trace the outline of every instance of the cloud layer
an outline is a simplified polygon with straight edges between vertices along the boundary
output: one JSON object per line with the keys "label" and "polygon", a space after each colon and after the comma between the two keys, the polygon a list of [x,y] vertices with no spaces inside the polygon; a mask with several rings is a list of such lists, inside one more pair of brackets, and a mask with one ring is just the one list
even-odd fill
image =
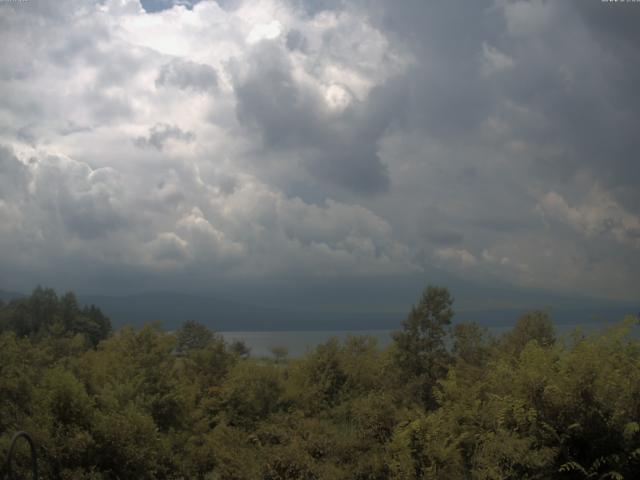
{"label": "cloud layer", "polygon": [[196,284],[234,279],[324,278],[335,283],[443,271],[474,282],[621,299],[638,298],[640,259],[640,173],[635,156],[640,149],[640,110],[637,24],[640,7],[597,2],[484,1],[468,4],[409,1],[400,3],[284,0],[175,2],[130,0],[39,2],[0,4],[0,279],[2,288],[25,289],[44,278],[65,277],[68,287],[118,290],[119,276],[148,279],[142,289],[179,286],[186,274]]}

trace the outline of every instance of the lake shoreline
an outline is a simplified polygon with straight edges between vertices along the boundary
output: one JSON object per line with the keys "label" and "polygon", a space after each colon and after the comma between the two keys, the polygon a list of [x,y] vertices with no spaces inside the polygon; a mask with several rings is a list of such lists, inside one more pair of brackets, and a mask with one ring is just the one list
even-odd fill
{"label": "lake shoreline", "polygon": [[[334,337],[343,340],[349,336],[370,336],[376,340],[380,348],[386,348],[392,341],[392,333],[400,328],[400,324],[397,329],[343,330],[298,330],[218,331],[227,341],[243,341],[251,350],[251,357],[267,357],[272,356],[271,349],[275,347],[283,347],[287,349],[291,358],[301,357],[319,345]],[[591,333],[608,328],[620,322],[622,318],[616,321],[601,321],[596,320],[580,322],[554,322],[557,336],[562,337],[579,328]],[[484,325],[492,335],[499,336],[508,331],[515,325],[515,321],[509,325],[502,324]]]}

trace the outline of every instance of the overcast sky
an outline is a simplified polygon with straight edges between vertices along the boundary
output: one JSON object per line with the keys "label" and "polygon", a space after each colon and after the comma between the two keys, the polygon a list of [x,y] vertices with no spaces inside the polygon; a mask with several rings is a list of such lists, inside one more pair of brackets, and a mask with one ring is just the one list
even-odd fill
{"label": "overcast sky", "polygon": [[330,292],[377,284],[392,292],[408,284],[460,282],[476,287],[637,301],[640,288],[640,3],[608,3],[599,1],[332,1],[282,0],[175,2],[168,0],[48,1],[0,2],[0,289],[30,291],[37,283],[84,292],[128,292],[158,290],[216,292],[233,285],[323,285]]}

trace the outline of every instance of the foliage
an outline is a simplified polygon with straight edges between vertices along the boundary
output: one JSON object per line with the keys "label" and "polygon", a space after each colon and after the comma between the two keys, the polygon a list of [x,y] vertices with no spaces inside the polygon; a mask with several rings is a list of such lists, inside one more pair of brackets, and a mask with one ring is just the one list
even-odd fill
{"label": "foliage", "polygon": [[270,351],[274,357],[276,363],[282,363],[287,357],[289,353],[287,347],[283,346],[275,346],[271,348],[270,347]]}
{"label": "foliage", "polygon": [[503,347],[513,354],[519,354],[530,341],[534,341],[543,346],[549,346],[555,343],[555,334],[553,325],[549,313],[541,310],[536,310],[522,315],[518,320],[514,328],[503,337]]}
{"label": "foliage", "polygon": [[178,353],[187,353],[193,350],[203,349],[210,345],[215,339],[214,334],[206,326],[194,321],[185,321],[177,333],[176,338],[176,348]]}
{"label": "foliage", "polygon": [[454,314],[452,308],[453,300],[446,288],[430,286],[424,292],[418,304],[412,308],[408,316],[402,323],[403,330],[394,333],[394,339],[397,345],[395,352],[398,365],[404,381],[408,381],[415,390],[415,396],[422,400],[427,407],[434,407],[434,401],[433,390],[438,380],[446,375],[450,358],[444,341]]}
{"label": "foliage", "polygon": [[[103,314],[79,307],[72,293],[59,298],[50,290],[36,289],[34,296],[0,306],[0,441],[0,456],[5,456],[13,432],[27,429],[38,444],[43,479],[254,479],[273,480],[350,479],[363,480],[410,479],[635,479],[640,471],[640,347],[636,322],[631,318],[602,333],[557,340],[548,313],[536,311],[521,317],[513,330],[494,340],[477,324],[455,324],[450,331],[452,299],[445,288],[428,288],[388,348],[382,351],[370,337],[331,339],[301,358],[252,359],[245,350],[230,344],[203,325],[188,321],[175,333],[164,332],[155,323],[139,329],[125,328],[94,341],[86,320],[101,325]],[[20,449],[16,459],[19,465],[28,459],[27,449]]]}
{"label": "foliage", "polygon": [[0,331],[13,331],[19,337],[41,338],[46,337],[72,337],[78,334],[83,335],[88,343],[94,347],[102,340],[106,339],[111,332],[111,322],[98,308],[92,305],[81,308],[73,292],[68,292],[59,298],[54,290],[38,286],[29,297],[13,300],[7,304],[0,307]]}

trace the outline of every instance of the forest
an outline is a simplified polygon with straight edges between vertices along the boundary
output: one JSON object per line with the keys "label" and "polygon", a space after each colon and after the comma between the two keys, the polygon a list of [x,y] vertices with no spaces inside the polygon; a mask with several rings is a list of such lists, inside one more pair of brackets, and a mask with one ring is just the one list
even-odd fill
{"label": "forest", "polygon": [[[187,320],[177,332],[167,332],[154,322],[138,329],[127,327],[112,332],[110,320],[96,307],[79,305],[73,293],[58,296],[53,290],[38,287],[30,296],[0,304],[0,462],[4,462],[11,438],[19,430],[27,431],[36,442],[41,479],[219,479],[307,480],[318,479],[636,479],[640,471],[640,345],[637,318],[629,316],[610,329],[590,334],[579,331],[558,339],[549,312],[533,310],[516,320],[510,331],[496,338],[478,324],[454,322],[453,299],[446,288],[431,286],[426,288],[395,333],[391,345],[381,350],[372,338],[352,336],[341,342],[333,338],[300,358],[287,358],[286,351],[275,349],[273,358],[253,358],[242,343],[231,344],[202,324]],[[22,443],[16,453],[17,468],[28,479],[28,448]],[[1,463],[0,478],[5,478],[7,466]]]}

